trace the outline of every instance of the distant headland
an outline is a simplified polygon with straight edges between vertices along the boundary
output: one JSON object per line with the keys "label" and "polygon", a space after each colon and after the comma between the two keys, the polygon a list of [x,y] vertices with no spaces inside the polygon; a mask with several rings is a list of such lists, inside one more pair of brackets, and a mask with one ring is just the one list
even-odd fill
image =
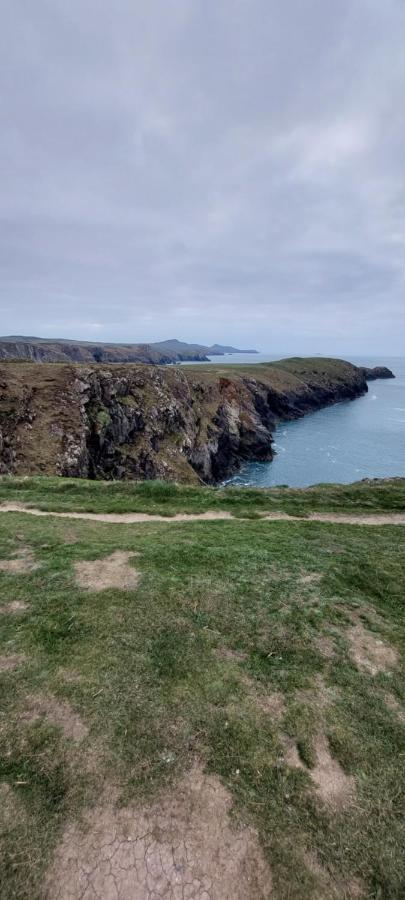
{"label": "distant headland", "polygon": [[217,344],[210,346],[194,343],[187,343],[174,339],[151,343],[116,343],[90,342],[75,340],[46,338],[16,335],[0,337],[0,359],[28,359],[38,362],[67,362],[71,361],[85,363],[125,363],[129,362],[161,365],[182,362],[208,362],[210,356],[222,356],[228,354],[255,354],[259,351],[253,349],[241,350],[234,347]]}

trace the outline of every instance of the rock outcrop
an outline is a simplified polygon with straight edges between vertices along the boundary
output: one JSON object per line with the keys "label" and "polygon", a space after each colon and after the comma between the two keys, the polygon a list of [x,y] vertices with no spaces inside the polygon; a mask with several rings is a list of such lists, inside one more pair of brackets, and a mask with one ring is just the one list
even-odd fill
{"label": "rock outcrop", "polygon": [[367,390],[365,371],[344,361],[317,359],[286,360],[266,365],[248,366],[230,370],[169,367],[165,368],[140,365],[91,366],[64,364],[0,363],[0,472],[15,474],[57,474],[65,476],[107,479],[145,479],[160,478],[184,481],[217,482],[235,471],[243,459],[272,459],[273,433],[278,419],[292,419],[338,401],[355,399]]}
{"label": "rock outcrop", "polygon": [[364,373],[366,380],[389,379],[396,378],[392,371],[388,368],[384,366],[377,366],[373,368],[361,367],[361,371]]}

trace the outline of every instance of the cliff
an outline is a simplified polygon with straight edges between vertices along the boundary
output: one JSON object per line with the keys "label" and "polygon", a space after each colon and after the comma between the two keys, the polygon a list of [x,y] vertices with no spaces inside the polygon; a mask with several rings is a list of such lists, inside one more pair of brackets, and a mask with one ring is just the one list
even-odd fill
{"label": "cliff", "polygon": [[26,359],[38,362],[51,362],[112,363],[142,363],[161,365],[185,361],[208,361],[208,356],[219,356],[230,353],[257,353],[253,350],[239,350],[235,348],[216,344],[210,347],[198,344],[188,344],[175,339],[149,344],[115,344],[46,339],[34,337],[10,336],[0,338],[0,359]]}
{"label": "cliff", "polygon": [[278,419],[291,419],[341,400],[354,399],[368,390],[365,371],[344,361],[316,358],[284,360],[266,365],[225,367],[153,367],[141,365],[83,365],[12,362],[0,364],[0,472],[16,474],[49,474],[93,478],[162,478],[181,481],[213,483],[227,476],[245,459],[272,459],[273,430]]}

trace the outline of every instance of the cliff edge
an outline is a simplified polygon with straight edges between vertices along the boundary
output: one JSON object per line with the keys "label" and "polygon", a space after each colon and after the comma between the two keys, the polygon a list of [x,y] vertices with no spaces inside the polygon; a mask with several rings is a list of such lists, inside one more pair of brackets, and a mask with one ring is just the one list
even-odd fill
{"label": "cliff edge", "polygon": [[144,479],[161,478],[180,481],[214,483],[228,476],[246,459],[270,460],[273,455],[273,433],[278,419],[296,418],[335,402],[354,399],[367,391],[367,378],[382,377],[344,361],[318,358],[296,358],[263,365],[188,367],[154,367],[143,365],[86,365],[15,362],[0,363],[0,474],[56,474],[75,477],[109,479]]}

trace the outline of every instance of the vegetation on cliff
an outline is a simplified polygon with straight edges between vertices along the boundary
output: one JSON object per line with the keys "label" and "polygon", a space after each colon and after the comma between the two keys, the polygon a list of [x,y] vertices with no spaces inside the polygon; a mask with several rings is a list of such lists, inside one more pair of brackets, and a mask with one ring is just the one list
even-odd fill
{"label": "vegetation on cliff", "polygon": [[245,459],[271,459],[274,430],[278,419],[294,418],[331,403],[356,398],[367,390],[366,373],[345,361],[316,358],[284,360],[266,365],[179,367],[153,367],[137,365],[92,366],[57,364],[0,363],[0,472],[14,474],[56,474],[69,476],[112,479],[157,478],[190,482],[216,482],[230,474]]}

